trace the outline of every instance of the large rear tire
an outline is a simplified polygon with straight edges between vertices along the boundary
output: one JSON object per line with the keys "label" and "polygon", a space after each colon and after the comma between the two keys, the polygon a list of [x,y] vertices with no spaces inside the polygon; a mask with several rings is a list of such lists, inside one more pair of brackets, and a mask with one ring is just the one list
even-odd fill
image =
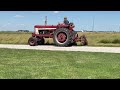
{"label": "large rear tire", "polygon": [[53,42],[54,40],[55,45],[60,46],[66,47],[70,45],[71,43],[72,38],[70,32],[67,28],[61,28],[57,29],[54,33],[53,38]]}
{"label": "large rear tire", "polygon": [[28,41],[28,44],[31,46],[36,46],[37,44],[37,38],[35,37],[30,37]]}

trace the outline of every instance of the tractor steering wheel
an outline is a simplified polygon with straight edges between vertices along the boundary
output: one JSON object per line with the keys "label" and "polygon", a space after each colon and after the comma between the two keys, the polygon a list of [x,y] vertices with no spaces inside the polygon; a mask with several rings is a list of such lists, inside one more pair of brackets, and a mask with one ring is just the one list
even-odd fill
{"label": "tractor steering wheel", "polygon": [[70,22],[69,25],[70,27],[74,27],[74,23]]}

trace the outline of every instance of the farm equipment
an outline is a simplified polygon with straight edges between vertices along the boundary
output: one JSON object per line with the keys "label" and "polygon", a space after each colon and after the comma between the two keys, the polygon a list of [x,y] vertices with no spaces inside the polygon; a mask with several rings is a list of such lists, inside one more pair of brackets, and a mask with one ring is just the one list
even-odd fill
{"label": "farm equipment", "polygon": [[45,38],[53,38],[53,41],[55,45],[59,46],[63,46],[65,47],[70,46],[76,43],[76,42],[80,42],[82,46],[83,45],[87,45],[88,43],[86,38],[85,35],[83,35],[79,37],[78,36],[77,32],[73,30],[74,26],[75,28],[74,23],[69,23],[69,25],[66,25],[62,23],[60,25],[60,23],[56,25],[47,25],[45,21],[45,25],[35,25],[34,28],[34,32],[32,33],[32,37],[29,38],[28,43],[30,46],[43,45],[45,42]]}

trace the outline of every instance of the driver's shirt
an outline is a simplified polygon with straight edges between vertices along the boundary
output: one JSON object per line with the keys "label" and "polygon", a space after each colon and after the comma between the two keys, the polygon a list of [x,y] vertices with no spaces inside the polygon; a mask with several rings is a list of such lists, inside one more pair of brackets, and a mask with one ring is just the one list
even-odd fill
{"label": "driver's shirt", "polygon": [[69,21],[68,20],[64,20],[64,24],[68,25],[69,23]]}

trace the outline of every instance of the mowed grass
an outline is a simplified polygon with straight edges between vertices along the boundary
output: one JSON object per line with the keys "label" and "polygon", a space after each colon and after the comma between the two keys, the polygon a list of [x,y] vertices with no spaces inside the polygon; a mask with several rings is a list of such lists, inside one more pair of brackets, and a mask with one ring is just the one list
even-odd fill
{"label": "mowed grass", "polygon": [[120,80],[120,54],[104,53],[77,52],[73,52],[55,51],[48,51],[30,50],[24,50],[6,49],[0,49],[0,78],[3,79],[117,79],[119,78]]}
{"label": "mowed grass", "polygon": [[[88,42],[88,46],[112,46],[119,47],[120,45],[120,32],[78,32],[79,36],[80,36],[84,34],[86,35]],[[19,32],[0,32],[0,44],[28,44],[28,40],[31,36],[32,32],[27,33],[21,32],[23,33]],[[51,38],[46,38],[45,40],[45,44],[54,44],[53,41],[53,39]],[[77,45],[80,45],[80,42],[77,42]]]}

